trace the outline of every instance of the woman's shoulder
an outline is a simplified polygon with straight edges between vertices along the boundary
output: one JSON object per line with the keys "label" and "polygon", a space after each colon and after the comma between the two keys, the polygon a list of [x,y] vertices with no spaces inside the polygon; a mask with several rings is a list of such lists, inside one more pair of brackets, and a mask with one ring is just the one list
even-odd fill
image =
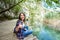
{"label": "woman's shoulder", "polygon": [[18,20],[17,19],[16,26],[19,25],[20,21]]}
{"label": "woman's shoulder", "polygon": [[20,24],[18,23],[22,24],[21,20],[17,20],[17,24]]}
{"label": "woman's shoulder", "polygon": [[17,19],[17,23],[22,21],[18,20]]}

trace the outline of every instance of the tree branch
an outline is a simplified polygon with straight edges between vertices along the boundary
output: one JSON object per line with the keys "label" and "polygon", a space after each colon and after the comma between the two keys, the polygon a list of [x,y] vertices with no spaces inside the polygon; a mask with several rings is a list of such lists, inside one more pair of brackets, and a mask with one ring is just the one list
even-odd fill
{"label": "tree branch", "polygon": [[14,5],[7,9],[0,12],[0,14],[4,13],[4,12],[8,11],[17,5],[23,1],[23,0]]}

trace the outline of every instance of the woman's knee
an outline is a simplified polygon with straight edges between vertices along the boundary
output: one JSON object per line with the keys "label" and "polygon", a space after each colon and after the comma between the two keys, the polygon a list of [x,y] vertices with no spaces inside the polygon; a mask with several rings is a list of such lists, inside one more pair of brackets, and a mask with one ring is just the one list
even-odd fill
{"label": "woman's knee", "polygon": [[29,33],[32,34],[33,32],[33,30],[29,30]]}
{"label": "woman's knee", "polygon": [[28,26],[26,26],[25,27],[28,31]]}
{"label": "woman's knee", "polygon": [[32,30],[28,30],[23,33],[25,36],[31,35],[29,34],[32,34],[33,31]]}

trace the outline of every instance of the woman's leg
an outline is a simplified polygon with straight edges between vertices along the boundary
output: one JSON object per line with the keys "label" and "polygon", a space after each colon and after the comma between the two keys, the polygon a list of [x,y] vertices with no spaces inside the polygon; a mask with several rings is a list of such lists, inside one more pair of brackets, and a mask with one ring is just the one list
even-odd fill
{"label": "woman's leg", "polygon": [[26,28],[28,31],[28,26],[23,27]]}
{"label": "woman's leg", "polygon": [[31,30],[27,30],[23,32],[23,36],[26,37],[31,34],[32,34],[33,31]]}

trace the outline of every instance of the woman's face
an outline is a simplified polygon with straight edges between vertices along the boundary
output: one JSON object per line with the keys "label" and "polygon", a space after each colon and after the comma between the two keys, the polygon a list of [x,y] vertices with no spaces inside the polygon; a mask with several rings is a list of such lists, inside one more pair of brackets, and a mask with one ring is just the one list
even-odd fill
{"label": "woman's face", "polygon": [[25,17],[24,14],[20,14],[22,15],[20,16],[23,21]]}

